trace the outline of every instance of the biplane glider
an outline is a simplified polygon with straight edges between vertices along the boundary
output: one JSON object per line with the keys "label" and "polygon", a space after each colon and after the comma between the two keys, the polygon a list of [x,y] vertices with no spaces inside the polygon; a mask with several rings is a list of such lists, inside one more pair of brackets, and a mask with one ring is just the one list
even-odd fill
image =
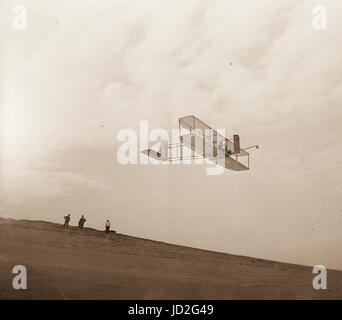
{"label": "biplane glider", "polygon": [[[257,144],[246,148],[240,148],[240,142],[239,135],[234,135],[232,140],[230,140],[219,133],[218,130],[208,125],[194,116],[190,115],[178,119],[179,125],[179,142],[175,143],[170,143],[167,141],[161,141],[158,151],[151,149],[146,149],[141,152],[159,161],[179,161],[206,158],[215,163],[227,169],[235,171],[240,171],[249,170],[249,153],[245,150],[252,148],[260,148]],[[189,153],[184,152],[184,147],[188,149]],[[241,159],[246,159],[246,161],[241,161]],[[172,150],[175,149],[176,153]]]}

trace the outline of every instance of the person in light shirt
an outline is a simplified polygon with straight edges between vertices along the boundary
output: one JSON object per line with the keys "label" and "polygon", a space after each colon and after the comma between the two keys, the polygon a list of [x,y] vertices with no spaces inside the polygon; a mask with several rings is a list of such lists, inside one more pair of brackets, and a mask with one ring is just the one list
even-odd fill
{"label": "person in light shirt", "polygon": [[106,234],[108,234],[110,230],[110,225],[111,225],[109,220],[107,220],[105,226],[106,230]]}

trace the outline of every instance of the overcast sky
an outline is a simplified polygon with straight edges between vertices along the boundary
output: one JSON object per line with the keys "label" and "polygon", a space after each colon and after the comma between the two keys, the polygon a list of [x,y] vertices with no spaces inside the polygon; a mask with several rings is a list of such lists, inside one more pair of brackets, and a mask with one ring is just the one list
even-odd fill
{"label": "overcast sky", "polygon": [[[257,1],[131,0],[23,1],[27,9],[27,30],[16,30],[12,25],[14,0],[2,2],[1,36],[2,138],[1,160],[2,178],[1,216],[45,220],[62,223],[64,214],[71,213],[71,224],[76,224],[82,213],[87,219],[86,226],[103,229],[106,218],[111,220],[113,228],[121,233],[179,244],[236,254],[310,265],[322,264],[328,267],[342,269],[342,169],[341,160],[342,80],[341,1],[318,1],[328,9],[327,30],[315,30],[312,25],[314,1]],[[140,120],[148,120],[151,129],[160,127],[169,130],[177,127],[177,118],[192,114],[209,124],[226,130],[227,136],[239,134],[242,147],[258,143],[261,149],[251,151],[251,170],[244,172],[225,171],[222,176],[206,176],[206,165],[120,165],[116,156],[121,143],[115,139],[120,129],[129,128],[138,129]]]}

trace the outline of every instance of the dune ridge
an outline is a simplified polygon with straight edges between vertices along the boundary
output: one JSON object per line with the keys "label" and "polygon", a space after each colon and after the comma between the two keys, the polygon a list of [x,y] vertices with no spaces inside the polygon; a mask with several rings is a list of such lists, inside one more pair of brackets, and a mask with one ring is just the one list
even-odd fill
{"label": "dune ridge", "polygon": [[[107,236],[103,231],[87,228],[81,231],[76,227],[71,227],[67,230],[60,224],[42,221],[4,219],[0,217],[0,299],[342,299],[342,271],[328,270],[328,290],[313,290],[312,283],[313,276],[311,267],[246,257],[197,249],[119,234],[112,232]],[[19,264],[27,267],[28,285],[27,290],[14,290],[12,286],[12,267]]]}

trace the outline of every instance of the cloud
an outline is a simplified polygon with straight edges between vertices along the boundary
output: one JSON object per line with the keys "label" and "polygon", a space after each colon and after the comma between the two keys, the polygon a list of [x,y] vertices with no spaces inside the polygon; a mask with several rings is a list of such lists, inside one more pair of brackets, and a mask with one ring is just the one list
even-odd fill
{"label": "cloud", "polygon": [[53,198],[72,197],[74,189],[107,190],[114,190],[112,182],[104,177],[92,176],[88,173],[74,172],[66,171],[61,164],[51,162],[42,161],[36,162],[30,166],[24,167],[12,166],[6,166],[6,170],[3,176],[3,182],[6,187],[6,191],[7,195],[6,199],[13,203],[24,203],[27,201],[37,201],[47,198]]}
{"label": "cloud", "polygon": [[[313,247],[306,244],[315,236],[305,230],[310,227],[312,214],[319,220],[322,234],[330,229],[334,236],[340,231],[334,213],[339,206],[339,192],[341,117],[341,89],[340,72],[342,44],[339,40],[339,11],[341,4],[337,1],[324,2],[328,8],[328,30],[320,31],[312,29],[312,1],[155,1],[101,1],[71,2],[64,0],[54,6],[44,1],[28,4],[30,22],[24,37],[10,29],[5,30],[6,37],[4,75],[4,116],[6,127],[3,154],[3,172],[6,177],[5,191],[12,204],[21,203],[21,215],[26,210],[37,216],[47,208],[54,207],[49,217],[53,218],[65,207],[78,208],[81,202],[92,210],[92,224],[100,224],[108,211],[113,211],[123,230],[165,240],[254,255],[270,252],[256,248],[257,242],[268,246],[292,236],[293,232],[305,234],[308,242],[296,250],[309,258]],[[245,174],[228,172],[219,177],[206,177],[204,169],[196,166],[180,167],[120,166],[115,161],[119,143],[114,140],[119,129],[126,128],[138,129],[140,120],[149,120],[150,128],[160,127],[170,130],[176,127],[178,117],[192,113],[213,126],[226,129],[227,135],[240,134],[242,146],[258,144],[262,147],[251,155],[251,170]],[[291,261],[301,262],[291,254],[293,243],[278,254]],[[206,237],[202,237],[204,224]],[[218,245],[217,234],[222,238]],[[194,222],[190,233],[188,226]]]}

